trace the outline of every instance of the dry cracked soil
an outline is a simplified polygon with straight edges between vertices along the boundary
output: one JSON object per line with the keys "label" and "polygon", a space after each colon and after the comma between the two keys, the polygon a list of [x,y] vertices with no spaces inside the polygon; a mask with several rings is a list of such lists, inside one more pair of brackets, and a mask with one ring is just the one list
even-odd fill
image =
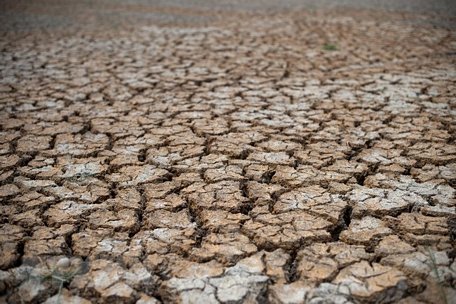
{"label": "dry cracked soil", "polygon": [[383,1],[384,7],[376,7],[377,1],[257,1],[62,1],[41,0],[35,1],[1,1],[0,8],[0,302],[11,303],[362,303],[455,303],[456,295],[456,198],[456,40],[454,8],[449,1]]}

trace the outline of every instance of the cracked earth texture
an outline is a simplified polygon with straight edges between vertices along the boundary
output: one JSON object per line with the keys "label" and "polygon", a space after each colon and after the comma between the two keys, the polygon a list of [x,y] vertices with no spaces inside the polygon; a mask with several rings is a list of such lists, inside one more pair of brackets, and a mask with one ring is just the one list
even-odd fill
{"label": "cracked earth texture", "polygon": [[402,12],[352,8],[300,10],[260,8],[256,10],[192,5],[151,5],[144,2],[18,2],[2,2],[0,49],[0,302],[17,303],[394,303],[450,303],[456,299],[456,213],[455,209],[456,165],[456,37],[453,19],[438,13]]}

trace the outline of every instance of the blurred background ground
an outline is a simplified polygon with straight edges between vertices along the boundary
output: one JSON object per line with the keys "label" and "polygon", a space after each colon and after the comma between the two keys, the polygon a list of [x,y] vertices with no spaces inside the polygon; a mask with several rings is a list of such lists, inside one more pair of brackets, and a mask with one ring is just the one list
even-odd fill
{"label": "blurred background ground", "polygon": [[280,12],[300,10],[311,11],[323,11],[331,10],[346,11],[368,10],[385,13],[414,14],[420,13],[420,22],[426,22],[433,25],[454,27],[456,12],[456,1],[446,0],[372,0],[368,1],[360,0],[286,0],[282,1],[266,0],[253,0],[249,1],[231,0],[197,0],[193,1],[177,0],[133,0],[67,1],[44,0],[34,1],[17,1],[7,0],[0,3],[0,31],[60,30],[75,27],[106,27],[116,28],[123,23],[122,27],[143,24],[169,24],[201,25],[219,18],[229,18],[232,12],[257,13]]}

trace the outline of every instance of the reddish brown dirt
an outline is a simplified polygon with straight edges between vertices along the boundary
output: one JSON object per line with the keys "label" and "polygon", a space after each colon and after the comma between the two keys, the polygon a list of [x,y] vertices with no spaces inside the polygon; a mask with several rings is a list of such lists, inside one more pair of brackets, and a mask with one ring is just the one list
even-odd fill
{"label": "reddish brown dirt", "polygon": [[455,298],[456,176],[456,37],[451,16],[410,12],[400,13],[350,8],[305,10],[272,9],[257,10],[202,6],[170,6],[139,3],[33,1],[3,4],[0,62],[0,302],[19,303],[367,303],[450,303]]}

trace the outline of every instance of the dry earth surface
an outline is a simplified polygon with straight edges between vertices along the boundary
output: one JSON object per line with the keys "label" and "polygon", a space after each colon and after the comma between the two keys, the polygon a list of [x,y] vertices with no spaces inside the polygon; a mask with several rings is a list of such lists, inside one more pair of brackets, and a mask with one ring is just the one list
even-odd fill
{"label": "dry earth surface", "polygon": [[448,1],[382,1],[385,7],[375,8],[377,1],[176,1],[38,1],[2,1],[0,12],[0,302],[17,303],[377,303],[454,303],[456,296],[456,207],[456,62],[455,5]]}

